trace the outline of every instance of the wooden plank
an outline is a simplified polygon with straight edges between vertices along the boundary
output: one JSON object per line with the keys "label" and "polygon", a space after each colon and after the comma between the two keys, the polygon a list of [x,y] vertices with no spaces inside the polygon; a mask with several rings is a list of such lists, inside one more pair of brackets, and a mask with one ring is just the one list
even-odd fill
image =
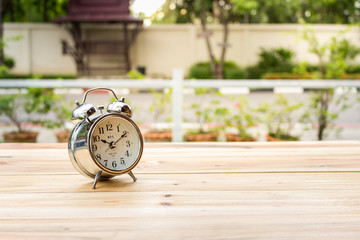
{"label": "wooden plank", "polygon": [[177,192],[170,196],[163,192],[129,193],[87,193],[66,195],[60,194],[31,194],[24,197],[17,194],[6,194],[1,197],[1,202],[18,202],[13,207],[5,206],[0,215],[0,233],[16,233],[19,229],[30,236],[37,236],[43,234],[48,237],[57,236],[61,232],[63,237],[71,237],[75,233],[87,233],[89,237],[102,233],[115,235],[136,236],[146,239],[153,239],[171,234],[177,239],[189,237],[193,234],[199,238],[209,237],[224,238],[235,238],[240,235],[245,239],[261,237],[265,240],[269,237],[288,238],[302,236],[309,239],[317,235],[329,237],[359,237],[360,231],[359,225],[360,195],[360,190],[318,191],[298,191],[288,190],[286,191],[219,191],[201,192],[197,191]]}
{"label": "wooden plank", "polygon": [[128,175],[119,176],[109,181],[99,182],[95,190],[91,189],[92,180],[79,175],[72,167],[67,155],[66,144],[49,145],[15,144],[0,144],[0,239],[176,239],[264,239],[268,240],[289,239],[360,240],[360,161],[359,156],[360,142],[356,142],[322,143],[301,142],[297,143],[245,143],[225,144],[221,143],[179,144],[150,144],[146,146],[143,158],[134,171],[139,180],[134,183]]}
{"label": "wooden plank", "polygon": [[[17,239],[21,240],[25,239],[30,240],[66,239],[149,239],[228,239],[256,239],[277,240],[281,239],[304,240],[337,240],[341,239],[352,240],[359,240],[359,235],[357,230],[349,229],[343,229],[343,231],[335,231],[332,227],[325,236],[323,233],[326,230],[307,231],[311,226],[304,228],[302,232],[296,231],[295,232],[296,226],[285,230],[275,228],[265,229],[260,226],[257,226],[253,229],[248,229],[247,231],[233,230],[232,231],[227,228],[219,229],[218,228],[208,229],[205,232],[200,229],[189,231],[191,230],[184,229],[176,234],[171,230],[158,231],[162,226],[155,225],[151,231],[141,231],[141,227],[136,231],[128,232],[130,231],[123,230],[119,226],[115,232],[97,232],[95,233],[86,231],[73,233],[59,232],[55,233],[49,232],[39,232],[29,234],[18,232],[2,235],[3,239],[12,240]],[[253,234],[249,234],[249,232],[253,232]],[[240,228],[245,228],[246,226]]]}
{"label": "wooden plank", "polygon": [[[242,147],[252,144],[232,144],[228,146],[224,144],[215,145],[218,147],[211,147],[213,144],[150,144],[144,151],[143,157],[135,170],[140,173],[202,173],[241,172],[296,172],[300,171],[304,172],[335,171],[360,171],[360,146],[359,141],[348,145],[342,144],[330,147],[325,144],[314,144],[317,148],[311,147],[311,144],[298,144],[292,145],[288,143],[271,144],[272,148],[261,147],[266,145],[260,144],[259,149],[256,144],[252,147]],[[72,174],[76,173],[69,160],[67,150],[65,146],[56,144],[54,149],[49,148],[52,145],[43,145],[43,148],[37,149],[27,145],[10,145],[11,146],[20,146],[18,150],[11,149],[2,149],[0,153],[0,174],[4,175],[23,174]]]}
{"label": "wooden plank", "polygon": [[94,191],[91,187],[92,183],[92,179],[79,175],[35,175],[9,176],[0,176],[0,192],[5,193],[69,193],[92,192],[140,192],[163,191],[253,191],[282,190],[360,190],[360,172],[336,172],[332,173],[248,173],[236,174],[238,173],[224,174],[136,174],[138,180],[134,184],[128,175],[119,176],[108,181],[100,181]]}
{"label": "wooden plank", "polygon": [[[170,195],[169,191],[136,192],[124,192],[120,194],[116,192],[100,193],[96,194],[88,192],[76,194],[56,193],[6,194],[0,197],[4,204],[0,209],[1,213],[0,220],[29,219],[39,219],[98,218],[140,218],[153,216],[175,218],[182,217],[186,218],[203,216],[241,218],[248,215],[267,215],[271,216],[282,215],[297,215],[312,216],[315,210],[317,215],[329,216],[339,214],[350,215],[359,217],[360,203],[360,190],[308,190],[304,191],[292,190],[244,191],[222,191],[173,191]],[[14,202],[19,202],[15,206]]]}

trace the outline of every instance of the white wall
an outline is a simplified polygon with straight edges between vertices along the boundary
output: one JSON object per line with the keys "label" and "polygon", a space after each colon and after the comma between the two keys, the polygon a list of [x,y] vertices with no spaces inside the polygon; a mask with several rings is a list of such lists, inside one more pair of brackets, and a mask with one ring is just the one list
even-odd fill
{"label": "white wall", "polygon": [[[133,68],[145,65],[148,75],[158,74],[162,76],[170,76],[173,68],[183,68],[187,70],[189,66],[198,61],[206,61],[208,57],[204,39],[198,36],[201,26],[191,25],[153,25],[140,32],[131,50],[131,59]],[[9,42],[4,52],[16,60],[16,66],[13,72],[18,73],[49,74],[74,74],[76,70],[72,58],[68,55],[62,55],[60,40],[65,39],[71,42],[71,38],[64,28],[51,24],[14,24],[6,23],[5,28],[5,36],[9,37],[19,35],[23,36],[22,40]],[[294,50],[299,61],[306,60],[314,63],[317,59],[307,52],[307,43],[300,38],[302,26],[295,24],[283,24],[275,25],[231,25],[230,30],[229,41],[231,45],[227,53],[227,60],[232,60],[243,66],[256,63],[260,47],[277,47],[281,46],[290,48]],[[91,25],[86,27],[85,35],[91,38],[109,38],[120,36],[121,28],[117,26],[108,26],[102,27]],[[344,25],[315,25],[314,28],[321,42],[329,41],[332,36],[336,36],[339,31],[348,28]],[[213,32],[212,41],[215,51],[219,57],[220,49],[218,45],[221,41],[221,26],[214,25],[209,28]],[[352,42],[360,46],[360,33],[358,28],[354,27],[346,35]]]}

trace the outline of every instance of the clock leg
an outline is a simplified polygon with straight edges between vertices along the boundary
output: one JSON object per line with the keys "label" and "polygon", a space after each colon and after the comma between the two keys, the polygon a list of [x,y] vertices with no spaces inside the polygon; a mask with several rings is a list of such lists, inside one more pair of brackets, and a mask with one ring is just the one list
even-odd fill
{"label": "clock leg", "polygon": [[137,179],[132,172],[131,170],[130,172],[127,173],[132,177],[132,178],[135,183]]}
{"label": "clock leg", "polygon": [[100,172],[99,170],[95,176],[94,181],[92,187],[94,190],[96,187],[96,185],[100,178],[102,172],[100,169]]}

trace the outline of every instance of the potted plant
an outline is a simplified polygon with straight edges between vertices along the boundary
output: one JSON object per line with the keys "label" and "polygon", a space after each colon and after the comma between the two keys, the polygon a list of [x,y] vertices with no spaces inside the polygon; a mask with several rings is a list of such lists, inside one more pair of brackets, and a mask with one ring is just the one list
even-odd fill
{"label": "potted plant", "polygon": [[56,129],[55,133],[54,134],[56,138],[59,143],[67,142],[69,139],[71,131],[67,126],[67,122],[71,119],[71,114],[72,112],[71,107],[69,103],[65,103],[63,98],[57,95],[56,94],[57,104],[53,107],[52,111],[54,115],[55,119],[48,119],[40,121],[41,125],[49,129]]}
{"label": "potted plant", "polygon": [[[171,96],[172,92],[170,89],[169,91],[165,93],[161,93],[154,91],[152,91],[153,96],[154,100],[150,107],[149,106],[149,111],[152,112],[153,119],[153,123],[157,124],[162,116],[166,115],[169,111],[168,106],[169,108],[169,102],[171,105]],[[155,142],[170,142],[172,139],[172,134],[171,130],[167,128],[163,128],[153,127],[151,130],[144,133],[143,136],[146,141]],[[171,117],[167,117],[166,122],[171,121]]]}
{"label": "potted plant", "polygon": [[[65,127],[65,119],[70,119],[71,113],[68,106],[65,106],[60,96],[54,92],[54,89],[50,89],[30,88],[26,96],[27,100],[26,108],[28,112],[32,111],[39,117],[31,122],[35,123],[40,124],[44,127],[51,129],[55,128],[59,128],[64,129],[61,131],[54,134],[57,138],[58,142],[65,142],[68,140],[70,133]],[[44,115],[51,112],[54,113],[55,120],[51,120],[44,118]]]}
{"label": "potted plant", "polygon": [[[225,115],[228,114],[228,110],[225,108],[219,107],[220,102],[215,100],[210,102],[210,106],[206,107],[202,104],[195,103],[189,107],[195,112],[196,122],[199,128],[190,130],[186,133],[184,137],[186,141],[195,142],[207,142],[218,141],[219,133],[225,129],[225,124],[222,124]],[[198,102],[205,102],[202,98],[207,91],[210,91],[207,89],[196,89],[195,92],[200,98]]]}
{"label": "potted plant", "polygon": [[[0,114],[8,118],[12,124],[16,127],[16,131],[8,132],[3,133],[4,141],[7,142],[35,142],[38,135],[38,132],[27,130],[24,127],[23,120],[24,122],[25,112],[22,107],[22,102],[24,102],[24,98],[21,98],[21,94],[15,94],[11,95],[4,95],[0,96]],[[21,112],[24,114],[21,116]]]}
{"label": "potted plant", "polygon": [[225,134],[227,142],[250,141],[256,141],[257,139],[251,135],[248,131],[248,128],[256,126],[255,125],[256,120],[257,122],[257,117],[254,115],[255,111],[251,108],[249,107],[249,103],[247,99],[243,97],[242,96],[236,104],[236,112],[233,114],[229,114],[228,117],[225,122],[226,122],[227,127],[229,127],[236,128],[237,132],[238,133],[227,133]]}
{"label": "potted plant", "polygon": [[69,106],[65,104],[65,105],[58,106],[55,110],[56,117],[57,121],[57,129],[58,129],[55,133],[56,139],[57,137],[57,142],[61,143],[63,142],[67,142],[69,139],[71,132],[71,130],[66,127],[66,125],[67,121],[71,119],[71,114],[72,112],[70,106]]}
{"label": "potted plant", "polygon": [[295,141],[299,140],[299,136],[293,135],[293,130],[295,124],[302,121],[302,117],[298,111],[303,105],[302,103],[298,103],[292,104],[282,95],[277,95],[275,101],[269,104],[265,103],[261,104],[257,110],[263,114],[262,120],[266,125],[268,133],[266,137],[267,141]]}
{"label": "potted plant", "polygon": [[54,91],[51,89],[29,88],[26,94],[20,94],[6,95],[0,96],[0,115],[5,115],[16,128],[16,131],[8,132],[3,134],[4,140],[7,142],[36,142],[38,132],[37,132],[23,128],[26,123],[30,123],[37,124],[42,122],[43,116],[49,112],[55,104],[56,100]]}
{"label": "potted plant", "polygon": [[191,108],[195,111],[196,121],[198,125],[198,129],[189,130],[184,136],[186,141],[193,142],[212,142],[217,141],[219,134],[219,132],[217,128],[212,128],[208,127],[208,124],[212,122],[214,111],[211,107],[207,107],[203,108],[201,104],[193,104],[192,103]]}

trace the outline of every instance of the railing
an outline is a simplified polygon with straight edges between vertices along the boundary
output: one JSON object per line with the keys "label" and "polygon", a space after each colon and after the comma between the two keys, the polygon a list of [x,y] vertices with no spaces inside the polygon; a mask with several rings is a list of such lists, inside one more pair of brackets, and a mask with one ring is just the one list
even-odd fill
{"label": "railing", "polygon": [[298,87],[310,89],[347,88],[360,88],[360,80],[242,80],[184,80],[183,69],[174,69],[173,72],[172,80],[125,80],[121,79],[113,80],[107,80],[89,79],[83,80],[79,79],[75,80],[22,80],[4,79],[0,80],[0,88],[28,88],[32,87],[41,88],[90,88],[104,86],[111,88],[132,88],[145,89],[149,88],[156,89],[172,88],[172,117],[173,121],[172,126],[173,137],[172,142],[181,142],[183,134],[182,128],[183,110],[183,88],[226,88],[243,87],[255,89],[271,89],[279,87]]}

